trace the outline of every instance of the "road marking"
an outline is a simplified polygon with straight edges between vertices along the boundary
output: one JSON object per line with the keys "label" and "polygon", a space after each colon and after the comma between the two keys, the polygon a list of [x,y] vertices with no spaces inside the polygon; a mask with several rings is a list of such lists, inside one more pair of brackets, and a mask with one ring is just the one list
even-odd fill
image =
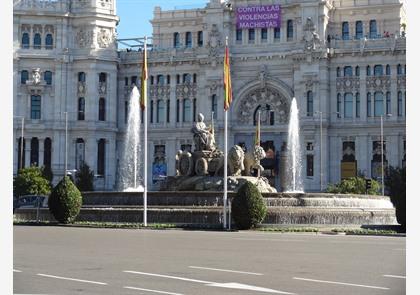
{"label": "road marking", "polygon": [[305,242],[304,240],[300,240],[282,239],[275,239],[253,238],[231,238],[234,240],[240,240],[257,241],[272,241],[289,242]]}
{"label": "road marking", "polygon": [[162,291],[148,289],[142,288],[140,288],[127,286],[123,288],[128,289],[143,291],[146,291],[156,293],[172,295],[184,295],[184,294],[168,292]]}
{"label": "road marking", "polygon": [[256,275],[260,276],[264,274],[259,273],[247,272],[243,271],[231,270],[223,269],[211,268],[195,266],[189,266],[189,268],[199,269],[210,270],[225,272],[237,273],[244,274]]}
{"label": "road marking", "polygon": [[37,275],[45,277],[54,278],[58,279],[74,281],[88,283],[102,285],[109,285],[106,283],[94,281],[91,281],[78,279],[63,277],[50,275],[44,274],[37,274]]}
{"label": "road marking", "polygon": [[22,271],[14,269],[13,268],[13,272],[21,273]]}
{"label": "road marking", "polygon": [[311,279],[302,278],[294,277],[293,279],[299,280],[316,282],[323,283],[333,284],[344,285],[360,287],[378,289],[389,290],[389,288],[383,287],[373,286],[356,284],[339,282],[328,281]]}
{"label": "road marking", "polygon": [[261,292],[281,294],[288,294],[292,295],[295,293],[292,293],[280,291],[254,286],[236,283],[235,282],[225,283],[221,283],[206,281],[187,278],[174,276],[165,275],[159,274],[149,273],[134,271],[128,271],[126,270],[122,272],[150,276],[166,278],[179,280],[192,282],[205,284],[207,286],[214,287],[218,287],[234,289],[252,290]]}
{"label": "road marking", "polygon": [[406,279],[406,276],[391,275],[383,275],[384,277],[399,278]]}

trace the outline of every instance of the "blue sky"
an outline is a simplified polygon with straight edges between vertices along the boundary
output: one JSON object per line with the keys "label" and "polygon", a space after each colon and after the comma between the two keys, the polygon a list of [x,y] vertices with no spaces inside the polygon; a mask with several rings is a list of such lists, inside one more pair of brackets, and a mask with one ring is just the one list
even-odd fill
{"label": "blue sky", "polygon": [[193,8],[204,7],[209,0],[117,0],[117,14],[120,18],[120,22],[117,27],[118,37],[119,39],[123,38],[142,37],[146,35],[151,37],[152,31],[152,27],[149,21],[153,18],[153,11],[155,6],[161,6],[162,10],[183,9],[189,9]]}

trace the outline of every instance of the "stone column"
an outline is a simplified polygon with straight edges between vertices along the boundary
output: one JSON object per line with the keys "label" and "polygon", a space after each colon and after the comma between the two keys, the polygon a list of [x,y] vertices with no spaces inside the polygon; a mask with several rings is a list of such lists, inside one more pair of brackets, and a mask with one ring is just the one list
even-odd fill
{"label": "stone column", "polygon": [[39,146],[39,150],[38,161],[39,165],[37,166],[41,167],[44,166],[44,142],[45,138],[38,138]]}
{"label": "stone column", "polygon": [[24,148],[25,156],[25,167],[30,167],[31,163],[30,164],[30,159],[31,143],[31,138],[25,138],[25,150]]}
{"label": "stone column", "polygon": [[176,101],[177,98],[176,97],[176,74],[172,74],[170,80],[171,78],[170,91],[170,98],[169,96],[170,102],[170,121],[169,126],[171,127],[175,127],[176,125],[176,115],[177,111],[176,106],[177,106]]}
{"label": "stone column", "polygon": [[368,151],[369,147],[368,140],[368,136],[366,135],[361,135],[356,137],[355,143],[356,153],[357,169],[364,173],[365,173],[366,177],[368,177],[369,169],[369,164]]}

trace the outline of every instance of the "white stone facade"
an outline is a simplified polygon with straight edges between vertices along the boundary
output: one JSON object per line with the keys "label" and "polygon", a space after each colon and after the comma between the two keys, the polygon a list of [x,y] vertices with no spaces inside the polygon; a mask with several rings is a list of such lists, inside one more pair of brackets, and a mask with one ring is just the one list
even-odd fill
{"label": "white stone facade", "polygon": [[[301,119],[304,185],[307,191],[316,191],[340,180],[348,171],[357,170],[368,176],[378,176],[376,169],[380,152],[380,114],[384,115],[385,162],[393,166],[403,166],[405,157],[405,78],[406,40],[404,31],[405,9],[403,1],[393,0],[328,1],[308,0],[294,1],[236,0],[228,1],[210,0],[206,7],[201,9],[163,11],[157,6],[154,11],[152,49],[149,54],[149,164],[149,186],[157,187],[152,177],[154,168],[166,169],[167,175],[175,175],[175,151],[194,147],[190,130],[195,117],[201,111],[208,123],[214,110],[217,144],[223,149],[223,60],[225,37],[229,38],[233,92],[233,103],[229,111],[229,147],[238,143],[250,148],[254,140],[256,110],[262,110],[261,142],[271,158],[264,163],[269,180],[281,190],[281,179],[284,174],[284,147],[287,140],[288,109],[293,96],[297,99]],[[68,153],[68,170],[75,169],[77,139],[83,139],[86,162],[98,173],[98,139],[105,139],[105,173],[95,181],[97,189],[114,189],[123,137],[125,133],[126,104],[133,82],[139,83],[142,55],[138,50],[116,50],[113,38],[117,21],[115,1],[58,1],[53,4],[62,7],[62,13],[50,14],[45,1],[18,1],[22,6],[15,5],[14,35],[15,45],[14,68],[14,110],[17,117],[25,115],[26,167],[30,164],[31,151],[30,140],[34,137],[39,138],[39,163],[43,154],[43,139],[52,138],[52,169],[57,178],[64,172],[64,126],[62,113],[67,111],[69,120]],[[273,4],[281,4],[281,31],[256,29],[253,33],[243,29],[241,39],[235,25],[235,8],[242,6]],[[31,43],[38,29],[44,33],[54,29],[54,49],[22,48],[22,33],[28,31]],[[26,69],[30,73],[35,68],[52,71],[53,85],[21,83],[21,72]],[[31,95],[41,94],[41,120],[31,120]],[[14,173],[18,166],[21,118],[15,119]],[[104,96],[106,103],[106,121],[98,121],[98,98]],[[86,98],[85,121],[77,120],[78,97]],[[100,73],[108,74],[104,93],[98,78]],[[86,82],[78,83],[78,72],[86,72]],[[322,112],[322,145],[320,141],[320,112]],[[38,2],[37,14],[33,14],[33,4]],[[76,10],[83,2],[84,10]]]}

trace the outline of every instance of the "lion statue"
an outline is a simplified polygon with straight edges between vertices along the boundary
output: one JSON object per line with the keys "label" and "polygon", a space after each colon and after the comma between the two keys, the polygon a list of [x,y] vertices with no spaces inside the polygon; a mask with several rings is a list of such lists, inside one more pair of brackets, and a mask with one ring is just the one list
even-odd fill
{"label": "lion statue", "polygon": [[251,176],[251,169],[258,169],[261,175],[261,172],[265,170],[264,169],[260,164],[260,160],[264,159],[266,156],[266,154],[264,150],[261,146],[255,146],[253,151],[251,153],[251,151],[246,153],[244,159],[244,175],[247,176]]}
{"label": "lion statue", "polygon": [[238,145],[234,145],[230,150],[228,154],[228,159],[227,159],[229,171],[230,171],[230,175],[235,176],[241,176],[242,169],[243,171],[244,169],[244,153],[243,149],[239,146]]}

